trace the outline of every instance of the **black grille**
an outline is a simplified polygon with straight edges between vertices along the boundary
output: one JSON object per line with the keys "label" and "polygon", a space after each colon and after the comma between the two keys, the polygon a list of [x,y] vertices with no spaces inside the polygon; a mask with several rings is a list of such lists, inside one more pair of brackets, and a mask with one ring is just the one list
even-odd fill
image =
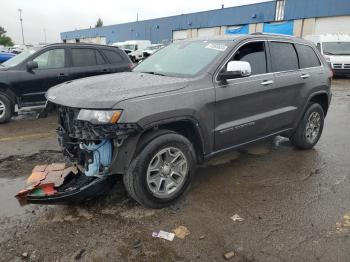
{"label": "black grille", "polygon": [[67,133],[71,133],[74,132],[75,126],[77,120],[76,119],[78,115],[79,111],[79,109],[72,108],[66,107],[59,107],[58,111],[59,113],[59,123],[60,127],[64,129]]}

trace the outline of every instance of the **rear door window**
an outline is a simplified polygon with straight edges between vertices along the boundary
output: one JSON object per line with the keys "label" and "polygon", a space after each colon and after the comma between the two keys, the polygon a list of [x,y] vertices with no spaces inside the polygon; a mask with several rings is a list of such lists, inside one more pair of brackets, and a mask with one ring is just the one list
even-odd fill
{"label": "rear door window", "polygon": [[297,44],[295,45],[298,53],[300,65],[300,68],[305,68],[316,67],[321,65],[319,60],[315,52],[310,46]]}
{"label": "rear door window", "polygon": [[286,71],[295,70],[299,69],[299,66],[297,54],[293,44],[289,43],[277,42],[270,42],[270,49],[272,64],[272,71],[275,72],[279,72]]}
{"label": "rear door window", "polygon": [[119,53],[115,51],[104,49],[103,52],[110,62],[111,64],[115,64],[120,63],[124,60],[123,59]]}
{"label": "rear door window", "polygon": [[96,54],[96,56],[97,64],[100,65],[107,64],[107,63],[100,53],[99,51],[95,50]]}
{"label": "rear door window", "polygon": [[101,56],[95,49],[83,48],[74,48],[71,50],[72,54],[72,63],[73,67],[78,67],[95,66],[98,64],[97,61],[98,60],[100,65],[102,58],[103,57],[97,58],[97,54]]}

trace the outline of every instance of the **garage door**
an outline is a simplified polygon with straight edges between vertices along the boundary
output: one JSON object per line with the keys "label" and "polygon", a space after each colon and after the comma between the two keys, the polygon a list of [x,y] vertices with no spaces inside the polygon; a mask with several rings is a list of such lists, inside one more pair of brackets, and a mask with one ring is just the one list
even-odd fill
{"label": "garage door", "polygon": [[315,33],[316,35],[321,34],[334,34],[339,33],[350,34],[350,26],[349,28],[350,22],[350,17],[348,16],[340,16],[338,17],[317,18],[316,20],[315,29]]}
{"label": "garage door", "polygon": [[213,27],[215,28],[204,28],[198,29],[198,37],[208,37],[215,36],[215,33],[217,30],[221,30],[217,27]]}
{"label": "garage door", "polygon": [[174,41],[178,40],[182,40],[187,38],[187,30],[180,30],[176,31],[173,31],[173,39]]}

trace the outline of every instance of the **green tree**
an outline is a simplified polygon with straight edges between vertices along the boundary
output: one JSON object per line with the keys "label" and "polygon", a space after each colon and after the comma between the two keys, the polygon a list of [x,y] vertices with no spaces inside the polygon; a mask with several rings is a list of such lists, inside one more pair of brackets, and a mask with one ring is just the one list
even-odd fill
{"label": "green tree", "polygon": [[0,36],[4,35],[6,32],[6,31],[1,25],[0,27]]}
{"label": "green tree", "polygon": [[98,18],[97,22],[96,23],[95,28],[100,27],[104,26],[103,25],[103,22],[101,18]]}
{"label": "green tree", "polygon": [[0,27],[0,45],[7,46],[13,46],[14,44],[11,38],[5,35],[7,31],[1,26]]}

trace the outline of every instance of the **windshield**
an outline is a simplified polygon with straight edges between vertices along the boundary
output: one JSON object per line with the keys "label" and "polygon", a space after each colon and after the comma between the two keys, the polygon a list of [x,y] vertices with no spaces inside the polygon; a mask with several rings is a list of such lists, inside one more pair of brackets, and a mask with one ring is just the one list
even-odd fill
{"label": "windshield", "polygon": [[324,54],[329,55],[350,55],[350,42],[323,42],[322,44],[323,52]]}
{"label": "windshield", "polygon": [[121,48],[124,49],[135,51],[135,45],[131,44],[125,44],[124,46],[123,44]]}
{"label": "windshield", "polygon": [[160,50],[139,64],[133,71],[158,74],[172,76],[195,76],[210,65],[214,60],[224,52],[228,48],[224,42],[194,41],[196,42],[180,42],[174,43]]}
{"label": "windshield", "polygon": [[25,50],[21,53],[17,55],[3,63],[1,65],[5,67],[11,67],[16,66],[33,54],[40,49],[38,48],[30,48]]}

